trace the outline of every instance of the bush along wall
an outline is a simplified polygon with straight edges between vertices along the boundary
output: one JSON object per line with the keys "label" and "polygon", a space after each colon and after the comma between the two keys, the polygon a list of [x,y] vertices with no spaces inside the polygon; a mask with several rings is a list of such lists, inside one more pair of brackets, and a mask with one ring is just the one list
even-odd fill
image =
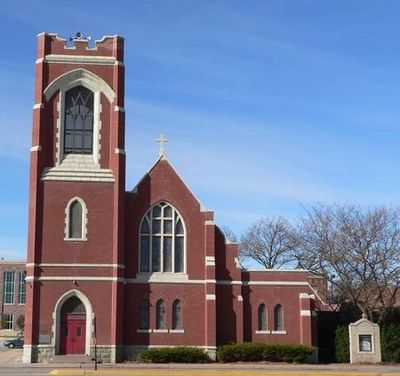
{"label": "bush along wall", "polygon": [[212,361],[207,354],[202,350],[197,348],[187,347],[174,347],[172,348],[160,348],[150,349],[145,351],[140,354],[139,359],[142,361],[154,363],[208,363]]}
{"label": "bush along wall", "polygon": [[349,339],[349,335],[348,326],[346,325],[340,325],[336,327],[335,334],[335,357],[337,362],[340,363],[348,363],[350,360]]}
{"label": "bush along wall", "polygon": [[310,346],[286,344],[275,344],[253,343],[243,343],[241,344],[230,344],[219,347],[217,351],[217,360],[221,362],[247,362],[270,361],[280,361],[300,363],[304,362],[313,355],[315,348]]}
{"label": "bush along wall", "polygon": [[385,324],[381,326],[380,331],[381,345],[382,361],[385,362],[396,363],[400,362],[400,324]]}

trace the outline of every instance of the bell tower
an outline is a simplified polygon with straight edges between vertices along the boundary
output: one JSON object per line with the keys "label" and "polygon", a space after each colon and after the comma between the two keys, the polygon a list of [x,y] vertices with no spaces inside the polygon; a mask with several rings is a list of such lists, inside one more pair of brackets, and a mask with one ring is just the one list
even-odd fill
{"label": "bell tower", "polygon": [[[38,35],[38,48],[35,73],[35,84],[30,172],[26,316],[24,362],[44,361],[60,354],[75,354],[90,355],[96,342],[99,354],[106,361],[117,362],[122,348],[123,305],[125,160],[124,139],[125,116],[124,109],[124,73],[123,38],[116,36],[106,36],[93,44],[79,33],[68,41],[55,34],[42,33]],[[80,330],[76,325],[79,316]]]}

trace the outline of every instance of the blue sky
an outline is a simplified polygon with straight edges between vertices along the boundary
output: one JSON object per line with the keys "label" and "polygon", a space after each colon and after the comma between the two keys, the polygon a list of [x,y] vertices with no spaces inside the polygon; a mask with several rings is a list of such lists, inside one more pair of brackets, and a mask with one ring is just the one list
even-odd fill
{"label": "blue sky", "polygon": [[339,0],[331,1],[295,0],[231,1],[203,0],[113,1],[104,6],[98,1],[21,1],[3,2],[0,8],[0,28],[2,36],[0,59],[0,172],[0,257],[24,259],[26,250],[27,201],[36,36],[41,31],[55,32],[67,38],[79,31],[98,40],[104,35],[120,34],[125,37],[127,189],[131,189],[157,158],[158,148],[155,140],[161,132],[170,139],[167,148],[168,157],[203,204],[214,212],[217,223],[231,227],[239,236],[252,223],[263,216],[283,216],[295,221],[303,208],[318,203],[352,202],[368,206],[383,204],[397,206],[400,202],[400,104],[400,24],[398,20],[400,5],[398,1]]}

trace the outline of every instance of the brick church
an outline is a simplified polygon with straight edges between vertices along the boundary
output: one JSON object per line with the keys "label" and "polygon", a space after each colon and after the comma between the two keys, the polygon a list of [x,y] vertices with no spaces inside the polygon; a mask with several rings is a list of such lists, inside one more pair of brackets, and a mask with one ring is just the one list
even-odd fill
{"label": "brick church", "polygon": [[70,43],[55,34],[38,34],[31,154],[28,249],[26,288],[26,312],[24,362],[46,362],[58,355],[92,355],[95,344],[101,360],[114,363],[136,355],[145,348],[183,345],[201,348],[214,357],[218,344],[248,341],[316,345],[316,318],[315,305],[320,301],[310,284],[309,273],[303,270],[245,270],[238,263],[238,245],[227,240],[213,219],[213,213],[201,205],[161,150],[160,157],[133,189],[125,191],[125,176],[124,39],[117,36],[105,36],[90,47],[87,40],[79,35]]}

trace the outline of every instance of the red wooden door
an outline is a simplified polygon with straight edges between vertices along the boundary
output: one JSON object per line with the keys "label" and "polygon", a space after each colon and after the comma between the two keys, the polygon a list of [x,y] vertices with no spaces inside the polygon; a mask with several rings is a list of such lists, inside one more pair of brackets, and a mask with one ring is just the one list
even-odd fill
{"label": "red wooden door", "polygon": [[60,332],[60,354],[84,354],[85,352],[86,319],[84,315],[68,314],[64,314],[61,321]]}

